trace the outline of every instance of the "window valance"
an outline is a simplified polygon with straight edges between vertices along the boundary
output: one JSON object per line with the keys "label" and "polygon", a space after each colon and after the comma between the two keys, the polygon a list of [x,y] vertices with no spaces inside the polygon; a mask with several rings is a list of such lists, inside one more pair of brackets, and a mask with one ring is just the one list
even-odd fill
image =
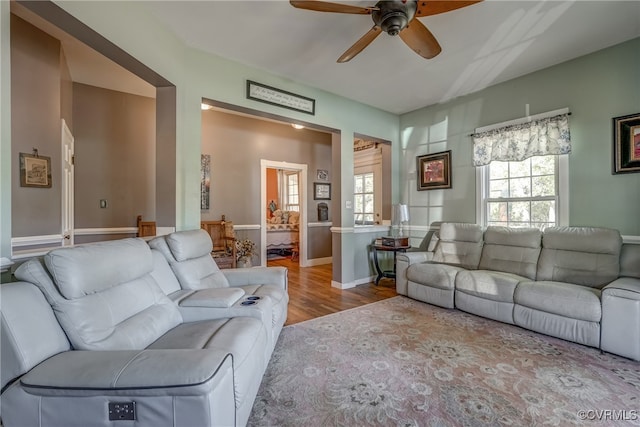
{"label": "window valance", "polygon": [[533,156],[567,154],[571,152],[571,144],[568,117],[570,113],[538,119],[527,122],[503,127],[473,134],[474,151],[473,160],[474,166],[481,166],[486,165],[493,161],[521,161]]}

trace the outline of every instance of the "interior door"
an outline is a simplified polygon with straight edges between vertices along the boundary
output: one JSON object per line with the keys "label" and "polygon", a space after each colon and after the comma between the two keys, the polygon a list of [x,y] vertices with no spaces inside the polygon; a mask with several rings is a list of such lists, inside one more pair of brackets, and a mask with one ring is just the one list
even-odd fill
{"label": "interior door", "polygon": [[62,214],[62,246],[70,246],[74,244],[74,138],[64,119],[62,119]]}

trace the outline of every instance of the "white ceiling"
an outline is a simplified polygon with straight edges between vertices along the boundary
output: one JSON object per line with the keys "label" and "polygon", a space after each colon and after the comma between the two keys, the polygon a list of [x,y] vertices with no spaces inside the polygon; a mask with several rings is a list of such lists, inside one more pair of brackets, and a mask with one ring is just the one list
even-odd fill
{"label": "white ceiling", "polygon": [[[382,34],[361,53],[348,63],[338,64],[336,59],[373,26],[370,16],[315,12],[293,8],[286,0],[234,1],[175,1],[144,1],[140,5],[189,46],[268,71],[286,78],[398,114],[448,100],[640,36],[640,1],[593,1],[589,0],[559,1],[488,0],[459,10],[420,19],[431,31],[442,46],[442,53],[433,59],[425,60],[409,49],[400,38]],[[154,97],[154,89],[124,75],[120,66],[109,67],[105,58],[97,58],[92,50],[78,42],[56,35],[63,43],[74,81]],[[371,6],[377,0],[347,3]]]}
{"label": "white ceiling", "polygon": [[[490,0],[447,13],[419,19],[431,30],[442,46],[443,52],[432,60],[425,60],[409,49],[400,38],[382,34],[360,54],[348,63],[338,64],[336,59],[373,26],[370,16],[314,12],[294,8],[285,0],[255,1],[153,1],[143,3],[152,15],[165,24],[187,45],[274,73],[298,82],[337,94],[398,114],[444,101],[640,36],[640,1],[500,1]],[[372,6],[376,0],[348,3]]]}

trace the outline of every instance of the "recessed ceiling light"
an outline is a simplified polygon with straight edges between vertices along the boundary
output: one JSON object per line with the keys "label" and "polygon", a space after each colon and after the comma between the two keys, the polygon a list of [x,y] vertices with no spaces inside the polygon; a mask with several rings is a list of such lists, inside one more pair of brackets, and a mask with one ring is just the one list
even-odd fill
{"label": "recessed ceiling light", "polygon": [[295,129],[299,130],[304,129],[304,126],[299,124],[293,123],[290,125]]}
{"label": "recessed ceiling light", "polygon": [[205,103],[201,103],[201,110],[209,110],[213,109],[213,106],[210,105]]}

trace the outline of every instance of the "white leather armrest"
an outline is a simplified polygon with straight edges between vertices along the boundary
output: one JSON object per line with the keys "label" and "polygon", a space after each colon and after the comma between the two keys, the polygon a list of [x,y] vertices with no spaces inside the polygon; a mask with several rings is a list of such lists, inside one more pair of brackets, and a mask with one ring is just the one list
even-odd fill
{"label": "white leather armrest", "polygon": [[153,395],[190,395],[206,393],[216,385],[216,376],[223,377],[232,371],[232,355],[226,352],[214,349],[170,349],[166,350],[120,351],[72,351],[61,353],[48,359],[35,367],[20,380],[27,393],[44,396],[73,396],[116,395],[126,390],[128,394]]}
{"label": "white leather armrest", "polygon": [[419,251],[414,252],[408,251],[410,252],[401,252],[397,253],[397,261],[402,261],[408,263],[408,265],[419,263],[427,261],[431,261],[433,258],[433,252],[417,252]]}
{"label": "white leather armrest", "polygon": [[620,277],[609,284],[602,289],[602,295],[618,297],[630,299],[640,300],[640,279],[629,277]]}
{"label": "white leather armrest", "polygon": [[396,290],[400,295],[408,295],[408,280],[406,274],[407,268],[411,265],[420,263],[431,260],[433,257],[433,252],[420,251],[410,252],[398,252],[396,255]]}
{"label": "white leather armrest", "polygon": [[226,277],[230,286],[261,285],[279,285],[283,290],[287,290],[287,276],[288,270],[284,267],[254,267],[252,268],[226,269],[221,270]]}
{"label": "white leather armrest", "polygon": [[243,297],[245,294],[244,290],[237,288],[211,288],[207,289],[203,289],[193,292],[188,296],[179,301],[179,307],[201,307],[222,308],[226,308],[230,307]]}

